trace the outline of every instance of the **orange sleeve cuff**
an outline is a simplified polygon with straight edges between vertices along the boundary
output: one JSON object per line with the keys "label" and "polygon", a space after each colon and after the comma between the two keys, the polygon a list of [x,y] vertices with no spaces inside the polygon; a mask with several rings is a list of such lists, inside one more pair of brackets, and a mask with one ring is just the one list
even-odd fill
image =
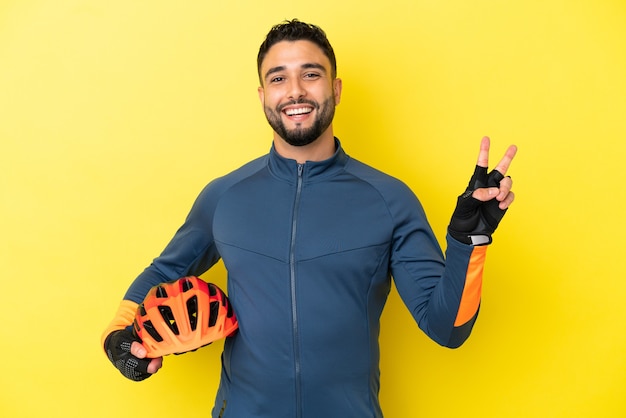
{"label": "orange sleeve cuff", "polygon": [[125,328],[133,323],[138,305],[138,304],[129,300],[122,300],[115,315],[115,316],[101,336],[101,345],[104,349],[104,343],[106,339],[111,332]]}
{"label": "orange sleeve cuff", "polygon": [[466,323],[473,318],[476,314],[480,305],[482,289],[482,282],[485,259],[488,246],[476,246],[471,254],[466,275],[466,280],[462,295],[459,309],[454,326],[458,327]]}

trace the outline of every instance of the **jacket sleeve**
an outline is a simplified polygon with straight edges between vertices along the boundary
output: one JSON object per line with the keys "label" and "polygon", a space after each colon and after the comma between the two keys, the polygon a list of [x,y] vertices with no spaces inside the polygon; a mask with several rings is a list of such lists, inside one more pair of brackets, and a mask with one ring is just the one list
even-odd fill
{"label": "jacket sleeve", "polygon": [[469,336],[477,317],[480,306],[483,270],[487,247],[465,245],[447,235],[447,249],[444,257],[419,202],[411,192],[391,201],[390,208],[396,226],[392,243],[391,264],[391,274],[401,297],[419,326],[429,337],[442,346],[456,348],[463,344]]}
{"label": "jacket sleeve", "polygon": [[132,283],[128,289],[113,319],[104,331],[101,338],[102,344],[110,333],[116,330],[125,328],[132,324],[137,306],[142,302],[148,292],[153,286],[182,277],[192,275],[198,276],[206,271],[220,259],[214,243],[212,231],[212,218],[220,189],[214,181],[200,193],[186,219],[164,250]]}
{"label": "jacket sleeve", "polygon": [[218,261],[220,257],[215,246],[212,230],[212,221],[217,200],[214,183],[211,183],[202,191],[194,203],[185,221],[162,252],[133,282],[125,294],[124,299],[138,303],[142,302],[150,288],[161,283],[192,275],[198,276],[205,272]]}

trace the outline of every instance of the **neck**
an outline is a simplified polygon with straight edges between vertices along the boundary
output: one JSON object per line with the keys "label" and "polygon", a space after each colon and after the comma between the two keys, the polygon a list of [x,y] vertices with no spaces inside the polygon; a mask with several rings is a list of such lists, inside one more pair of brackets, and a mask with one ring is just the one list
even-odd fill
{"label": "neck", "polygon": [[331,158],[335,152],[335,145],[334,136],[332,131],[332,127],[329,127],[321,136],[311,143],[304,146],[293,146],[289,144],[277,134],[274,132],[274,146],[279,155],[285,158],[296,160],[299,164],[303,164],[307,161],[322,161]]}

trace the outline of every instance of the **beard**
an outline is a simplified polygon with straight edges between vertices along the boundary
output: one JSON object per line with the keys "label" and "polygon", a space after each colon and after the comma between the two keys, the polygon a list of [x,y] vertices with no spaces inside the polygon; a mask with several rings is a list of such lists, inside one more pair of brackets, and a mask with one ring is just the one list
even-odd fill
{"label": "beard", "polygon": [[[325,100],[321,106],[316,102],[304,99],[302,99],[277,106],[275,110],[265,106],[264,110],[268,123],[277,134],[290,145],[299,147],[307,145],[313,142],[322,135],[330,125],[334,117],[335,109],[335,102],[334,97],[332,95]],[[313,123],[309,128],[303,128],[300,126],[290,130],[286,127],[281,117],[283,108],[287,106],[304,103],[312,105],[317,113],[316,118]]]}

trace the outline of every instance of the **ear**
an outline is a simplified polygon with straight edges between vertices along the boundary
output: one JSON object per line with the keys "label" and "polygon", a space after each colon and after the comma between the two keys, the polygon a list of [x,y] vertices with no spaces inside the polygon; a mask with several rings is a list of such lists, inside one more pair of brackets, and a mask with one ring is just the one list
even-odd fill
{"label": "ear", "polygon": [[335,105],[338,105],[340,102],[342,90],[342,80],[339,78],[335,78],[333,81],[333,88],[335,99]]}
{"label": "ear", "polygon": [[265,97],[264,92],[264,88],[260,86],[258,88],[258,92],[259,98],[261,102],[261,103],[264,107]]}

